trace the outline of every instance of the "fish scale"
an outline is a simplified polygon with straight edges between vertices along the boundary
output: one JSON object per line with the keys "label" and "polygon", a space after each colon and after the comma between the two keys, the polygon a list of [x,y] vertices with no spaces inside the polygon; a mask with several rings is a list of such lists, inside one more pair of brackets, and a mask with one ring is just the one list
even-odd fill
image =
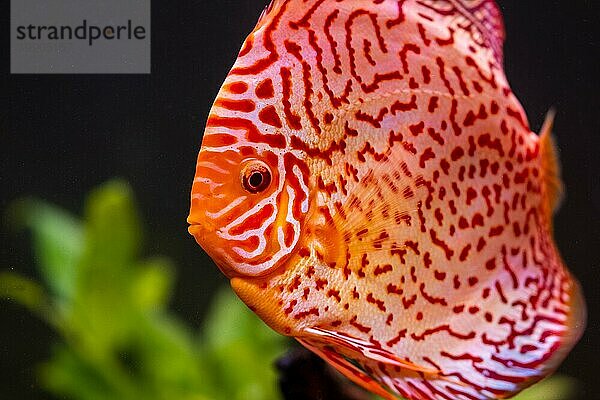
{"label": "fish scale", "polygon": [[[502,69],[503,21],[495,2],[488,0],[275,0],[265,11],[245,43],[211,110],[198,160],[192,194],[190,233],[226,274],[238,296],[274,330],[296,338],[358,384],[389,399],[398,395],[411,399],[488,399],[508,397],[552,372],[579,338],[585,323],[585,307],[578,284],[565,267],[552,238],[552,214],[562,190],[548,123],[540,137],[530,130],[525,113],[510,88]],[[243,186],[255,181],[266,187],[250,188]]]}

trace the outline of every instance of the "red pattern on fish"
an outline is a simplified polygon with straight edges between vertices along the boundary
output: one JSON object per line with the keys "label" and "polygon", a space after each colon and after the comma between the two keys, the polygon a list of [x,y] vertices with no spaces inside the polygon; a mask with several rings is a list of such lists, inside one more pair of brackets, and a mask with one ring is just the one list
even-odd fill
{"label": "red pattern on fish", "polygon": [[523,109],[510,89],[502,68],[503,22],[495,2],[488,0],[274,0],[246,41],[211,111],[200,152],[192,192],[190,232],[226,274],[239,297],[274,330],[296,338],[358,384],[391,400],[396,394],[411,399],[492,399],[509,397],[552,372],[579,338],[585,323],[585,307],[578,284],[565,267],[552,238],[552,213],[561,195],[559,173],[548,122],[540,136],[530,131]]}

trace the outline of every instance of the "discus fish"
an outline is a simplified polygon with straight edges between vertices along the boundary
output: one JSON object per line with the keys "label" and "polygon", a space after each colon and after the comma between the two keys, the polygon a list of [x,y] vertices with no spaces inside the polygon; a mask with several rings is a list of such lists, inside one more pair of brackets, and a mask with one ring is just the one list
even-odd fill
{"label": "discus fish", "polygon": [[579,285],[564,265],[553,239],[552,215],[563,193],[557,155],[551,136],[552,113],[539,136],[531,131],[525,113],[510,88],[503,70],[504,25],[497,5],[490,0],[275,0],[266,8],[255,29],[249,35],[210,112],[197,163],[191,198],[190,232],[230,280],[233,289],[246,304],[275,331],[293,337],[359,385],[387,399],[495,399],[509,397],[553,372],[581,336],[585,323],[585,305]]}

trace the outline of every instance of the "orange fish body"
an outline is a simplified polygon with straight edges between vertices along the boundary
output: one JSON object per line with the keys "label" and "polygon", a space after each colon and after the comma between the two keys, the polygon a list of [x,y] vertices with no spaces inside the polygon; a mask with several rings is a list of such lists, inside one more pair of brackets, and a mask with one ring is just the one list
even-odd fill
{"label": "orange fish body", "polygon": [[192,192],[190,232],[225,273],[239,297],[274,330],[296,338],[358,384],[386,398],[431,399],[491,399],[508,397],[551,373],[580,337],[585,323],[585,306],[578,284],[564,265],[552,237],[552,214],[562,193],[557,159],[552,142],[550,117],[540,136],[530,131],[526,116],[508,84],[502,68],[503,24],[497,5],[490,0],[274,0],[247,39],[211,110],[199,155]]}

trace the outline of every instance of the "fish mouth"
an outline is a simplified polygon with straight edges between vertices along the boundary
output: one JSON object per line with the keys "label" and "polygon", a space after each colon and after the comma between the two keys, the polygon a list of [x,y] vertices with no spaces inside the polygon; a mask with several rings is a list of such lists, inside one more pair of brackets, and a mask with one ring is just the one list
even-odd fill
{"label": "fish mouth", "polygon": [[198,244],[204,248],[204,245],[210,243],[210,237],[218,234],[221,231],[217,229],[212,225],[205,221],[200,222],[198,221],[192,221],[188,219],[189,226],[188,231],[196,240]]}
{"label": "fish mouth", "polygon": [[190,226],[190,228],[192,227],[201,226],[205,226],[208,228],[212,227],[212,226],[206,219],[202,218],[202,214],[201,213],[196,211],[197,210],[191,210],[190,214],[188,215],[187,222]]}
{"label": "fish mouth", "polygon": [[188,232],[194,237],[196,241],[200,246],[204,248],[206,243],[207,245],[210,241],[210,236],[215,233],[215,229],[209,222],[202,219],[196,214],[189,214],[187,221],[189,225]]}
{"label": "fish mouth", "polygon": [[188,228],[188,232],[198,241],[198,238],[205,235],[203,234],[206,230],[201,223],[191,223]]}
{"label": "fish mouth", "polygon": [[199,237],[205,237],[209,234],[217,234],[221,231],[218,229],[205,218],[197,218],[201,216],[196,213],[190,213],[187,219],[189,225],[188,232],[192,235],[198,240]]}

